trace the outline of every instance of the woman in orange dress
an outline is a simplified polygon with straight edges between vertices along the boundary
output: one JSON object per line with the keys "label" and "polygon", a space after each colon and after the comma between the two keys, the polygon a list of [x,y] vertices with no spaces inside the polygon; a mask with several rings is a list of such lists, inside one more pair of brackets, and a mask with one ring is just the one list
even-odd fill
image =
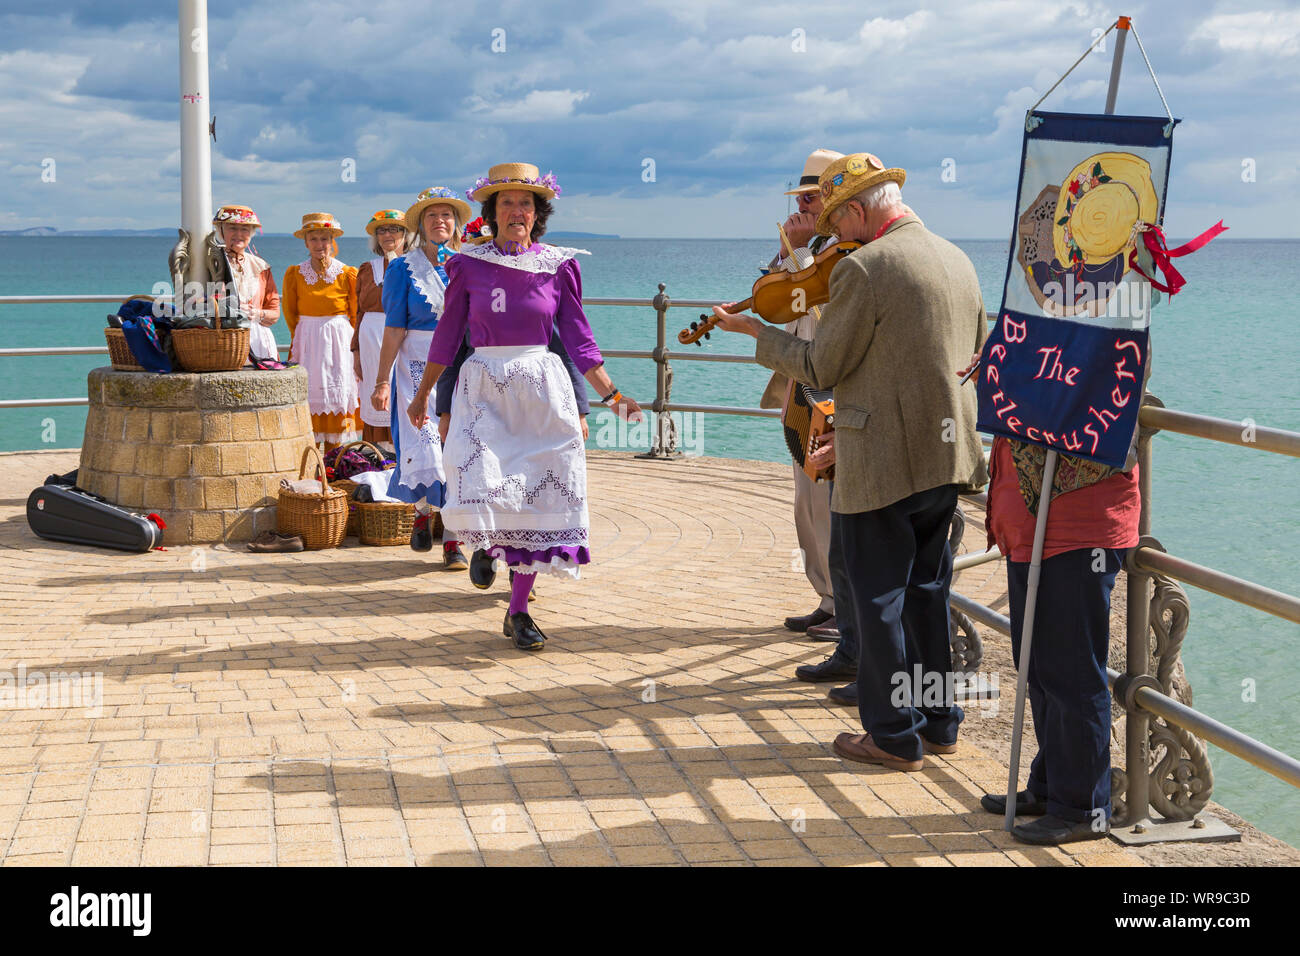
{"label": "woman in orange dress", "polygon": [[316,442],[324,444],[325,451],[360,437],[359,393],[349,346],[357,323],[356,270],[338,261],[336,238],[344,232],[330,213],[313,213],[302,216],[302,228],[293,234],[304,240],[310,258],[286,269],[281,306],[291,335],[291,359],[306,369],[309,381],[308,402]]}

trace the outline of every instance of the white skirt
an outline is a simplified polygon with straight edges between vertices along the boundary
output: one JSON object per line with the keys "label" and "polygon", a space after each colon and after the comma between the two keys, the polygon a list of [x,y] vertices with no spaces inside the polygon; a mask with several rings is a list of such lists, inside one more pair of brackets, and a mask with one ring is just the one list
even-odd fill
{"label": "white skirt", "polygon": [[399,500],[417,502],[423,499],[435,510],[443,505],[444,475],[444,451],[437,432],[436,387],[430,394],[427,406],[428,421],[418,430],[411,424],[407,412],[424,373],[433,333],[427,330],[408,330],[393,366],[393,386],[390,390],[390,426],[396,453],[397,467],[392,471],[389,494]]}
{"label": "white skirt", "polygon": [[271,327],[263,325],[258,320],[250,320],[250,352],[260,358],[278,360],[279,356],[278,345]]}
{"label": "white skirt", "polygon": [[358,407],[359,395],[350,349],[353,329],[347,316],[315,316],[301,315],[296,327],[290,357],[306,370],[308,375],[308,406],[312,414],[351,413]]}
{"label": "white skirt", "polygon": [[447,535],[471,547],[503,555],[509,549],[508,564],[523,572],[547,572],[577,577],[580,564],[588,562],[588,523],[585,450],[572,382],[560,358],[543,346],[477,348],[462,366],[453,398],[450,427],[444,454],[447,470],[446,502],[442,510]]}
{"label": "white skirt", "polygon": [[359,348],[363,377],[359,387],[361,398],[361,419],[367,425],[386,428],[390,426],[390,412],[376,410],[370,402],[369,397],[375,388],[378,365],[385,324],[385,314],[381,312],[365,312],[361,319],[359,329]]}

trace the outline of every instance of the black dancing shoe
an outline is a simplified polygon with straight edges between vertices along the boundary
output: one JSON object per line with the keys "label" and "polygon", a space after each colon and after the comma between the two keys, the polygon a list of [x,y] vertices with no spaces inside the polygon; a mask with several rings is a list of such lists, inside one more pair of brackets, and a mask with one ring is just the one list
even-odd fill
{"label": "black dancing shoe", "polygon": [[805,633],[810,626],[821,625],[832,619],[833,615],[819,608],[809,615],[787,617],[783,622],[786,629],[799,633]]}
{"label": "black dancing shoe", "polygon": [[848,660],[837,647],[836,651],[825,658],[821,663],[814,665],[803,665],[797,668],[795,674],[798,680],[814,683],[837,681],[845,679],[856,679],[858,670],[856,661]]}
{"label": "black dancing shoe", "polygon": [[[1017,792],[1015,816],[1041,816],[1047,814],[1046,800],[1035,796],[1026,789]],[[1006,794],[986,794],[981,797],[980,803],[983,809],[990,813],[1000,816],[1004,816],[1006,811]]]}
{"label": "black dancing shoe", "polygon": [[469,564],[469,575],[471,583],[478,589],[487,589],[491,587],[496,578],[495,559],[487,552],[481,548],[473,552]]}
{"label": "black dancing shoe", "polygon": [[468,566],[468,562],[459,547],[454,547],[450,548],[444,548],[444,570],[449,571],[464,571]]}
{"label": "black dancing shoe", "polygon": [[858,694],[856,681],[845,686],[832,688],[827,695],[829,700],[841,706],[858,707]]}
{"label": "black dancing shoe", "polygon": [[1055,846],[1067,843],[1100,839],[1109,835],[1109,821],[1101,821],[1098,827],[1087,821],[1080,822],[1068,821],[1048,814],[1034,820],[1014,826],[1011,831],[1013,838],[1020,842],[1035,845]]}
{"label": "black dancing shoe", "polygon": [[417,514],[414,523],[409,542],[412,550],[420,553],[432,551],[433,539],[431,527],[431,514]]}
{"label": "black dancing shoe", "polygon": [[515,647],[522,650],[533,651],[542,649],[546,641],[546,637],[535,624],[527,612],[522,612],[511,614],[507,609],[503,630],[504,635],[513,639]]}

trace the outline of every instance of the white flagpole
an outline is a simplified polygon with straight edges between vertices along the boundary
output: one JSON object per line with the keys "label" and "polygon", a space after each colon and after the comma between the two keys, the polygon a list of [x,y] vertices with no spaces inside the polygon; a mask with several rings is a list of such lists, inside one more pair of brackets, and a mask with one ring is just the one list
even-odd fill
{"label": "white flagpole", "polygon": [[[1014,825],[1023,729],[1023,720],[1037,599],[1046,531],[1050,510],[1052,486],[1058,461],[1058,452],[1050,447],[1046,453],[1030,564],[1027,581],[1013,728],[1004,829],[1009,832]],[[1104,113],[1113,115],[1121,71],[1124,44],[1129,26],[1129,17],[1119,17],[1117,35]]]}
{"label": "white flagpole", "polygon": [[[210,112],[208,58],[208,30],[206,0],[179,0],[180,109],[181,195],[181,226],[189,234],[189,256],[185,279],[187,283],[198,282],[206,287],[209,277],[204,248],[207,235],[212,231],[211,162],[209,135]],[[179,297],[183,290],[176,290]]]}

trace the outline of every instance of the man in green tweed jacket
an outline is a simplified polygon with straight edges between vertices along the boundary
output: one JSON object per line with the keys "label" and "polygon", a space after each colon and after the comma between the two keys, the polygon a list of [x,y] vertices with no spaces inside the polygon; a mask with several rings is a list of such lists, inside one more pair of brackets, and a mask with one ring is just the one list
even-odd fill
{"label": "man in green tweed jacket", "polygon": [[831,163],[818,179],[825,207],[816,230],[866,243],[837,264],[830,278],[830,298],[813,342],[803,341],[753,317],[717,311],[723,328],[756,336],[758,363],[815,387],[834,389],[836,481],[832,499],[832,561],[842,558],[852,590],[851,599],[859,640],[857,694],[865,735],[840,734],[834,747],[843,757],[907,771],[921,770],[923,753],[954,753],[962,710],[952,702],[948,603],[952,572],[948,535],[959,492],[977,489],[988,480],[981,444],[976,432],[976,394],[955,376],[987,337],[987,323],[975,269],[960,249],[928,231],[901,199],[904,170],[884,167],[874,155],[858,152]]}

